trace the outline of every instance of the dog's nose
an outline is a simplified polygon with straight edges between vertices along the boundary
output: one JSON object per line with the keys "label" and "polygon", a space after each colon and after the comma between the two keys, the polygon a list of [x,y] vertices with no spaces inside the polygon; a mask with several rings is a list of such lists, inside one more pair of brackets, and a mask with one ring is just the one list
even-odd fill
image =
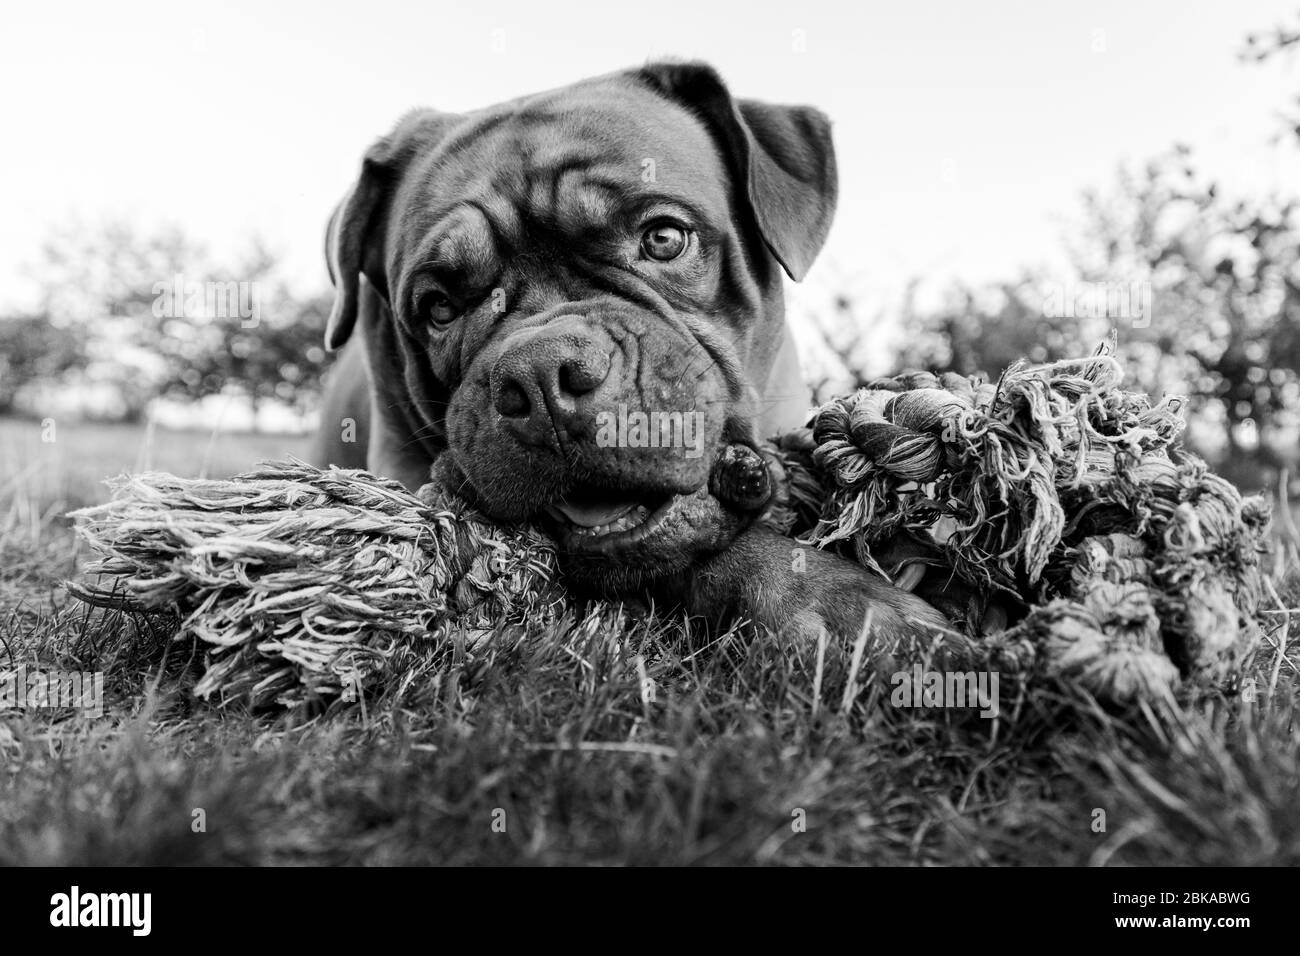
{"label": "dog's nose", "polygon": [[610,353],[588,334],[574,330],[553,330],[549,326],[517,334],[494,365],[491,383],[493,406],[520,438],[537,443],[546,443],[556,431],[577,416],[582,409],[583,399],[594,394],[608,378],[612,364]]}

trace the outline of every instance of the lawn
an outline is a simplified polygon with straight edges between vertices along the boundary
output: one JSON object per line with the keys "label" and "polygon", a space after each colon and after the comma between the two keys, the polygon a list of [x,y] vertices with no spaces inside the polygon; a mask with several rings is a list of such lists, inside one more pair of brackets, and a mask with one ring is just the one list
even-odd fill
{"label": "lawn", "polygon": [[[606,631],[568,625],[503,635],[483,654],[443,654],[400,684],[308,722],[212,708],[189,693],[196,676],[191,648],[174,644],[163,658],[153,653],[160,621],[86,610],[59,587],[86,558],[63,516],[68,509],[103,499],[103,476],[142,465],[187,474],[231,472],[260,458],[304,451],[301,439],[153,432],[122,426],[64,425],[45,443],[38,423],[0,421],[0,671],[17,666],[104,671],[108,706],[99,719],[54,709],[0,711],[0,864],[346,863],[1201,864],[1300,864],[1300,641],[1288,613],[1272,613],[1268,640],[1250,666],[1260,692],[1251,700],[1214,694],[1191,700],[1168,717],[1117,716],[1079,705],[1070,694],[1012,689],[997,720],[978,719],[971,710],[896,709],[870,655],[856,668],[849,648],[831,648],[820,671],[812,647],[714,636],[666,623]],[[1278,570],[1279,607],[1300,605],[1293,574]]]}

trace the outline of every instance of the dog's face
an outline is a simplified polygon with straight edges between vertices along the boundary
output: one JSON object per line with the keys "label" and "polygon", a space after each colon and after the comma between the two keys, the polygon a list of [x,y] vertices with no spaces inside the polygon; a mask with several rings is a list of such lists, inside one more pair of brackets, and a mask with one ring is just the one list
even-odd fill
{"label": "dog's face", "polygon": [[813,110],[736,103],[708,68],[673,65],[597,79],[465,116],[415,113],[370,152],[362,178],[332,225],[333,270],[341,292],[328,332],[333,347],[347,337],[357,309],[356,273],[364,274],[385,305],[367,331],[367,347],[385,349],[416,440],[434,447],[440,472],[492,516],[510,522],[542,518],[574,565],[598,575],[604,566],[654,575],[683,566],[698,550],[719,548],[740,524],[711,516],[717,503],[705,501],[710,471],[725,444],[753,444],[763,388],[782,330],[779,264],[801,276],[823,240],[834,204],[834,166],[825,119]]}

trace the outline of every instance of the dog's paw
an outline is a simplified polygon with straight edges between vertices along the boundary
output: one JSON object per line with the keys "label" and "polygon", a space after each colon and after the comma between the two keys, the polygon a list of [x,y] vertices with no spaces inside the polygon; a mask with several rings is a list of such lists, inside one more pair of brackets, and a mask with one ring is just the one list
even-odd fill
{"label": "dog's paw", "polygon": [[709,489],[712,496],[743,512],[757,512],[771,500],[773,492],[772,479],[768,462],[754,449],[741,445],[734,444],[724,447],[710,474]]}
{"label": "dog's paw", "polygon": [[774,632],[814,637],[823,630],[836,639],[853,639],[867,626],[872,639],[892,645],[922,639],[951,626],[945,617],[919,597],[897,588],[853,562],[797,542],[764,529],[751,529],[739,537],[733,546],[700,569],[691,584],[691,611],[709,616],[744,617]]}
{"label": "dog's paw", "polygon": [[936,630],[952,627],[947,618],[924,600],[889,583],[855,563],[819,551],[803,572],[793,577],[780,602],[758,602],[756,619],[769,628],[781,630],[783,621],[794,621],[801,630],[815,628],[841,639],[855,638],[866,628],[875,645],[895,646],[931,637]]}

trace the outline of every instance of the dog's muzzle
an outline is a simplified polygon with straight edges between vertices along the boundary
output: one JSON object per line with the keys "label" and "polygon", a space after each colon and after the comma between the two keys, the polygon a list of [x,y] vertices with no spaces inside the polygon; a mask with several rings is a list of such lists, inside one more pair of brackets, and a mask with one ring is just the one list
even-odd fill
{"label": "dog's muzzle", "polygon": [[517,332],[492,368],[490,385],[493,407],[502,416],[502,428],[522,444],[555,449],[562,454],[568,441],[580,439],[598,411],[614,405],[621,390],[618,374],[612,375],[615,344],[608,336],[597,333],[576,316],[561,316],[544,326]]}

